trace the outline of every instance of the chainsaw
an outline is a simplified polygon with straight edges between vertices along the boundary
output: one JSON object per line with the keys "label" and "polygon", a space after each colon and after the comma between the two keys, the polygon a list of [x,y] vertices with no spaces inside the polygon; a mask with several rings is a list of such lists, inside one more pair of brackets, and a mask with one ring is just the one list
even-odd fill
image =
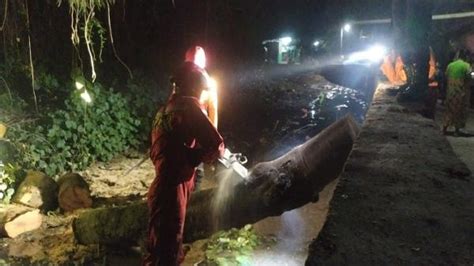
{"label": "chainsaw", "polygon": [[[225,149],[224,155],[218,159],[218,162],[227,169],[231,169],[241,177],[246,179],[248,175],[248,170],[246,167],[242,166],[248,162],[248,158],[240,153],[231,153],[229,149]],[[122,173],[122,177],[127,176],[131,172],[142,165],[145,161],[149,159],[148,151],[145,157],[123,174]]]}
{"label": "chainsaw", "polygon": [[248,158],[240,153],[231,153],[229,149],[225,149],[224,155],[220,158],[217,161],[227,169],[231,169],[241,177],[245,180],[248,176],[248,170],[246,167],[242,166],[248,162]]}

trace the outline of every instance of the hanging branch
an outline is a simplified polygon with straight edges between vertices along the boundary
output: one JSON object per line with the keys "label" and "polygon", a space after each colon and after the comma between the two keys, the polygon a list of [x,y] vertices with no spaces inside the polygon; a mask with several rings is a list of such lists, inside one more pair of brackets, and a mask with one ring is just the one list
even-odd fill
{"label": "hanging branch", "polygon": [[[78,28],[79,14],[76,10],[70,7],[71,26],[71,39],[75,53],[76,54],[79,61],[81,71],[83,68],[83,63],[82,58],[80,54],[79,47],[80,40],[78,32]],[[75,67],[74,62],[74,55],[73,58],[73,67]]]}
{"label": "hanging branch", "polygon": [[108,2],[106,2],[107,6],[108,22],[109,32],[111,45],[113,50],[114,55],[119,62],[126,68],[129,74],[131,79],[133,79],[133,75],[131,70],[130,69],[126,64],[119,56],[116,50],[114,43],[112,28],[111,23],[110,6]]}
{"label": "hanging branch", "polygon": [[[82,61],[79,50],[80,34],[82,34],[89,57],[91,69],[92,82],[94,82],[97,76],[95,66],[97,58],[93,38],[95,29],[97,32],[99,40],[100,39],[98,55],[99,62],[102,62],[102,53],[105,41],[104,34],[105,30],[100,23],[95,17],[95,12],[100,10],[106,6],[110,12],[109,4],[114,4],[116,0],[57,0],[58,6],[61,5],[64,1],[68,3],[71,17],[71,39],[79,58],[82,67]],[[114,47],[114,54],[118,57],[116,52]],[[83,28],[78,27],[83,23]],[[118,60],[123,64],[124,64],[122,60]],[[80,29],[84,32],[79,33]],[[109,15],[109,21],[110,19],[110,13]]]}
{"label": "hanging branch", "polygon": [[32,52],[31,43],[30,24],[29,17],[29,13],[27,0],[25,0],[25,4],[27,23],[28,40],[29,54],[30,67],[31,79],[32,89],[35,107],[36,112],[38,113],[39,111],[38,107],[37,98],[35,90],[35,74],[34,69]]}
{"label": "hanging branch", "polygon": [[90,38],[89,28],[89,24],[90,20],[93,15],[93,10],[86,14],[88,15],[84,14],[85,25],[84,23],[84,36],[86,44],[86,47],[89,54],[90,63],[91,65],[91,72],[92,82],[94,82],[97,76],[95,70],[95,58],[92,45],[92,42]]}
{"label": "hanging branch", "polygon": [[0,31],[4,31],[3,30],[6,23],[8,12],[8,0],[5,0],[4,14],[3,23],[2,21],[2,26],[0,27]]}

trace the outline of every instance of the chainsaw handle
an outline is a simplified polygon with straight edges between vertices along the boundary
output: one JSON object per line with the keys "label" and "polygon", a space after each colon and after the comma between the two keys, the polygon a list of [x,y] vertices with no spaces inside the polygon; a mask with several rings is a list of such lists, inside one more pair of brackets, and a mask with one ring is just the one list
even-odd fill
{"label": "chainsaw handle", "polygon": [[238,153],[237,155],[236,153],[236,158],[239,163],[243,165],[247,163],[248,162],[248,158],[240,153]]}

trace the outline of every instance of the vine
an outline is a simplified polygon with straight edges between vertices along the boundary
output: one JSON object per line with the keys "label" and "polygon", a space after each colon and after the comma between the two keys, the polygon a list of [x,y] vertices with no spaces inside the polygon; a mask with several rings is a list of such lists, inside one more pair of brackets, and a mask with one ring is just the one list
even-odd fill
{"label": "vine", "polygon": [[28,4],[27,0],[25,0],[26,19],[28,36],[28,41],[29,61],[30,66],[31,82],[32,90],[35,108],[35,109],[37,113],[39,112],[38,105],[37,97],[35,89],[35,74],[33,61],[32,48],[31,41],[30,22]]}
{"label": "vine", "polygon": [[107,13],[109,32],[110,36],[110,40],[114,55],[119,62],[126,68],[129,74],[131,79],[133,79],[133,75],[131,70],[130,69],[126,64],[119,56],[116,50],[114,43],[112,28],[110,12],[110,5],[111,4],[107,3]]}
{"label": "vine", "polygon": [[[102,53],[105,46],[106,38],[106,31],[99,20],[95,17],[97,12],[105,8],[107,9],[107,15],[109,35],[114,55],[119,62],[127,69],[131,77],[133,77],[130,69],[118,55],[114,45],[110,14],[110,6],[114,4],[116,0],[64,0],[68,3],[70,12],[71,22],[71,40],[82,65],[82,60],[80,56],[79,48],[81,37],[84,41],[88,55],[91,68],[91,74],[92,82],[94,82],[97,76],[96,71],[96,61],[102,62]],[[58,1],[58,5],[62,4],[63,0],[59,0]]]}

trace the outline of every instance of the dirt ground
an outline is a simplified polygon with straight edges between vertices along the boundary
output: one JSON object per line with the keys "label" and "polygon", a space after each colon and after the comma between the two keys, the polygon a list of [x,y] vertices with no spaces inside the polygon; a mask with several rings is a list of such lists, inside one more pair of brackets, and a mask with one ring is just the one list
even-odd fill
{"label": "dirt ground", "polygon": [[382,265],[386,264],[409,265],[472,265],[474,260],[474,184],[471,173],[464,163],[456,156],[455,151],[468,164],[472,165],[472,140],[463,138],[445,138],[434,121],[424,118],[412,109],[397,103],[393,91],[381,86],[377,91],[360,135],[349,158],[333,196],[327,221],[319,235],[311,245],[307,265]]}

